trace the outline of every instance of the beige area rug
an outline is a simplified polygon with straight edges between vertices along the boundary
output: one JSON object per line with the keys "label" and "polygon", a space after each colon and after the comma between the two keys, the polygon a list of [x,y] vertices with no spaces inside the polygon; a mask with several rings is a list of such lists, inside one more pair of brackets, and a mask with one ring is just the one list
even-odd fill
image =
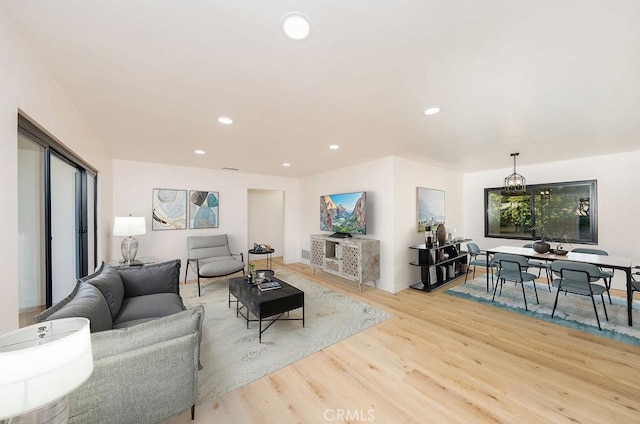
{"label": "beige area rug", "polygon": [[[228,278],[209,280],[202,285],[202,297],[197,297],[197,284],[180,285],[180,290],[186,306],[190,308],[200,304],[205,306],[201,359],[204,369],[199,372],[199,384],[198,403],[216,398],[245,385],[383,321],[392,316],[379,309],[337,293],[289,272],[280,270],[275,273],[277,277],[305,292],[305,328],[300,321],[278,321],[263,333],[261,344],[258,340],[258,322],[250,322],[248,330],[244,318],[236,316],[235,304],[228,308]],[[291,311],[291,318],[301,317],[301,310]]]}

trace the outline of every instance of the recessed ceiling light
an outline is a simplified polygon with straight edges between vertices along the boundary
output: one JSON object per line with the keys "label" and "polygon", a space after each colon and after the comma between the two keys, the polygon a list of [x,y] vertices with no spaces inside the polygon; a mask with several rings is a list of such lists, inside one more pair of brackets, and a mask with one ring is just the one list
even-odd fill
{"label": "recessed ceiling light", "polygon": [[310,35],[311,29],[311,20],[306,16],[297,12],[292,12],[283,16],[281,23],[281,28],[284,34],[290,39],[296,41],[300,41],[306,39]]}
{"label": "recessed ceiling light", "polygon": [[291,165],[291,164],[286,162],[281,164],[283,165],[281,166],[286,167],[290,167]]}
{"label": "recessed ceiling light", "polygon": [[431,107],[427,109],[424,112],[425,115],[433,115],[439,113],[441,109],[439,108],[441,107]]}
{"label": "recessed ceiling light", "polygon": [[194,153],[200,155],[204,155],[206,152],[203,150],[195,150]]}
{"label": "recessed ceiling light", "polygon": [[218,122],[225,125],[229,125],[233,123],[233,121],[231,118],[223,116],[222,116],[218,118]]}
{"label": "recessed ceiling light", "polygon": [[331,145],[330,144],[329,149],[333,150],[337,150],[339,149],[339,145]]}

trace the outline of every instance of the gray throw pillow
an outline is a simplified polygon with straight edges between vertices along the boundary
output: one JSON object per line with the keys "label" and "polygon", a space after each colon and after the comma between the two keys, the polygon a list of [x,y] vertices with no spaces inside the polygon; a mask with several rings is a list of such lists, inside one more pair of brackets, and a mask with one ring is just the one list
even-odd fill
{"label": "gray throw pillow", "polygon": [[121,277],[124,284],[126,298],[151,294],[164,293],[170,293],[179,294],[179,277],[181,261],[177,259],[171,261],[143,266],[125,267],[117,270]]}
{"label": "gray throw pillow", "polygon": [[70,295],[57,304],[37,315],[34,319],[35,323],[63,318],[76,317],[84,317],[90,320],[90,329],[92,333],[112,329],[112,318],[107,304],[101,292],[95,287],[89,284],[78,282]]}
{"label": "gray throw pillow", "polygon": [[123,282],[119,274],[116,269],[103,263],[98,272],[95,273],[88,277],[83,278],[82,280],[98,288],[104,297],[109,307],[110,313],[112,318],[115,318],[119,312],[121,308],[125,292]]}

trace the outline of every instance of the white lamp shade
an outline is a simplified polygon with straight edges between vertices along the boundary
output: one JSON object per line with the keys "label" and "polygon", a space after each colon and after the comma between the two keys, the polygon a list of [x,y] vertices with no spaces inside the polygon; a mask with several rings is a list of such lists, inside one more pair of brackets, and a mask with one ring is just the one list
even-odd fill
{"label": "white lamp shade", "polygon": [[[93,370],[93,361],[89,321],[85,318],[65,318],[32,325],[0,336],[0,420],[27,413],[65,396],[85,382],[90,376]],[[48,329],[45,336],[40,338],[41,328]]]}
{"label": "white lamp shade", "polygon": [[130,216],[126,217],[115,217],[113,232],[113,236],[131,236],[142,235],[146,234],[146,223],[144,217],[135,217]]}

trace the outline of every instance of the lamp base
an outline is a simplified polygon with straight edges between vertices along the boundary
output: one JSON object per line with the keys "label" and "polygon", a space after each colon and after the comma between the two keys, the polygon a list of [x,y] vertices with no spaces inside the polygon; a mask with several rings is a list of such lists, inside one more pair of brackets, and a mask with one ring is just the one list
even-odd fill
{"label": "lamp base", "polygon": [[18,416],[10,418],[8,422],[10,424],[63,424],[68,422],[68,396],[65,396],[57,400],[28,413]]}
{"label": "lamp base", "polygon": [[138,241],[134,237],[130,236],[122,241],[121,248],[121,252],[123,256],[123,262],[128,265],[135,260],[138,248]]}

